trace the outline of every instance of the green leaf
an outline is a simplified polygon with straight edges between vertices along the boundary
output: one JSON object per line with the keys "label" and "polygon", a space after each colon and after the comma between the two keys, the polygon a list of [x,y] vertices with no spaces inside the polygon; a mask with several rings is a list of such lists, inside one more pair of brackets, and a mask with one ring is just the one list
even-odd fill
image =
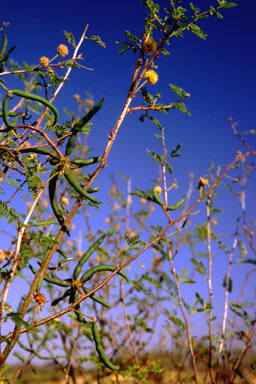
{"label": "green leaf", "polygon": [[177,148],[173,148],[171,154],[170,153],[170,158],[174,158],[181,157],[181,156],[180,152],[183,146],[184,145],[180,143],[175,147]]}
{"label": "green leaf", "polygon": [[121,55],[127,51],[134,48],[132,44],[128,42],[127,43],[123,43],[116,41],[116,44],[119,45],[123,46],[123,48],[118,51],[118,54]]}
{"label": "green leaf", "polygon": [[190,2],[190,6],[194,12],[196,14],[200,12],[200,9],[196,7],[191,3]]}
{"label": "green leaf", "polygon": [[240,253],[240,257],[243,261],[245,255],[249,254],[248,253],[247,248],[244,242],[240,240],[238,242],[238,246]]}
{"label": "green leaf", "polygon": [[183,279],[179,282],[182,284],[192,284],[196,283],[196,281],[192,279],[188,278],[184,279]]}
{"label": "green leaf", "polygon": [[165,310],[165,313],[170,321],[176,325],[180,328],[182,328],[184,331],[186,328],[185,323],[179,318],[175,316],[173,316],[169,310]]}
{"label": "green leaf", "polygon": [[191,116],[191,114],[187,109],[184,103],[176,103],[172,105],[175,106],[173,107],[178,109],[183,113],[189,116]]}
{"label": "green leaf", "polygon": [[23,363],[25,362],[25,358],[23,354],[19,352],[15,351],[13,355],[16,357]]}
{"label": "green leaf", "polygon": [[10,223],[14,221],[17,222],[19,218],[18,214],[16,213],[15,209],[12,208],[7,205],[7,204],[0,200],[0,217],[2,217],[8,221]]}
{"label": "green leaf", "polygon": [[173,92],[177,94],[180,98],[181,99],[185,98],[189,98],[191,96],[190,93],[185,92],[183,89],[172,84],[169,84],[169,85]]}
{"label": "green leaf", "polygon": [[160,283],[154,279],[149,276],[145,274],[144,274],[140,277],[144,280],[145,280],[155,286],[159,288],[163,287],[162,286],[161,283]]}
{"label": "green leaf", "polygon": [[152,117],[150,117],[150,120],[153,121],[154,125],[155,124],[159,130],[162,130],[162,127],[160,123],[156,118]]}
{"label": "green leaf", "polygon": [[235,263],[244,263],[256,265],[256,259],[245,259],[241,260],[239,260]]}
{"label": "green leaf", "polygon": [[152,152],[148,150],[147,151],[151,156],[153,160],[153,161],[157,162],[162,165],[163,164],[163,160],[161,156],[158,154],[154,152]]}
{"label": "green leaf", "polygon": [[93,35],[89,37],[84,37],[87,39],[90,41],[91,41],[104,48],[106,47],[105,43],[101,40],[100,36],[94,35]]}
{"label": "green leaf", "polygon": [[195,270],[201,274],[201,275],[205,276],[206,274],[206,269],[204,265],[201,261],[194,259],[196,258],[192,258],[190,259],[194,266]]}
{"label": "green leaf", "polygon": [[189,24],[187,28],[189,30],[200,38],[204,40],[206,40],[207,34],[202,31],[197,25],[193,24]]}
{"label": "green leaf", "polygon": [[139,40],[141,39],[137,36],[131,33],[127,30],[125,33],[127,37],[128,37],[130,41],[134,43]]}
{"label": "green leaf", "polygon": [[219,4],[222,8],[231,8],[237,6],[238,4],[230,2],[228,2],[224,0],[217,0]]}
{"label": "green leaf", "polygon": [[71,44],[75,49],[76,45],[75,40],[73,34],[66,31],[64,31],[64,33],[65,37],[69,44]]}
{"label": "green leaf", "polygon": [[22,326],[22,325],[28,330],[32,330],[38,332],[39,332],[39,329],[30,325],[29,323],[20,318],[20,313],[18,312],[14,312],[7,314],[7,315],[5,319],[5,323],[8,317],[10,319],[18,326]]}

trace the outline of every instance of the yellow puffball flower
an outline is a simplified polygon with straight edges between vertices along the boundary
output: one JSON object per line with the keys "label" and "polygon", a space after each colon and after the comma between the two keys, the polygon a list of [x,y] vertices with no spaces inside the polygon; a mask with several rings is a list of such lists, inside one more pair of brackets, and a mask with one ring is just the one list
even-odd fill
{"label": "yellow puffball flower", "polygon": [[49,65],[49,61],[50,61],[47,57],[43,56],[40,58],[40,63],[43,67],[47,67]]}
{"label": "yellow puffball flower", "polygon": [[68,55],[69,51],[67,46],[63,44],[60,44],[57,48],[57,50],[58,54],[62,57],[66,57],[64,56]]}
{"label": "yellow puffball flower", "polygon": [[94,105],[94,101],[90,99],[86,99],[85,102],[89,107],[92,107]]}
{"label": "yellow puffball flower", "polygon": [[162,188],[160,186],[156,186],[155,189],[155,191],[158,193],[156,194],[160,194],[162,192]]}
{"label": "yellow puffball flower", "polygon": [[68,198],[64,196],[61,198],[61,203],[64,205],[69,205],[69,203],[70,203]]}
{"label": "yellow puffball flower", "polygon": [[6,255],[4,251],[2,250],[0,250],[0,263],[4,261],[6,257]]}
{"label": "yellow puffball flower", "polygon": [[203,188],[208,184],[208,180],[205,178],[201,177],[199,178],[198,187],[196,188],[200,189],[201,187]]}
{"label": "yellow puffball flower", "polygon": [[158,80],[158,74],[153,70],[149,70],[145,73],[144,77],[149,84],[155,84]]}
{"label": "yellow puffball flower", "polygon": [[146,53],[150,55],[154,53],[155,52],[157,48],[157,43],[151,38],[149,38],[145,40],[143,44],[143,49]]}
{"label": "yellow puffball flower", "polygon": [[119,211],[121,208],[119,204],[117,203],[114,204],[114,209],[115,211]]}

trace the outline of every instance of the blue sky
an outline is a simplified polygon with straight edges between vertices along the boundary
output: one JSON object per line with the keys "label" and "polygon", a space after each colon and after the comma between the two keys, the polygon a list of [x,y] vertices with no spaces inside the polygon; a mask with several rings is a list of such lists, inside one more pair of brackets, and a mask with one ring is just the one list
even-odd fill
{"label": "blue sky", "polygon": [[[223,10],[224,20],[212,18],[201,21],[201,27],[208,35],[206,42],[189,33],[185,33],[184,39],[176,39],[171,43],[169,56],[162,56],[158,62],[159,82],[152,87],[152,93],[160,93],[166,102],[176,99],[169,90],[169,82],[181,87],[191,94],[191,98],[187,100],[186,105],[192,116],[188,117],[177,111],[158,117],[166,130],[166,141],[169,151],[179,143],[184,143],[182,158],[176,160],[173,166],[180,188],[175,194],[174,200],[178,200],[183,194],[188,184],[188,173],[193,171],[196,180],[207,173],[212,160],[216,166],[227,165],[234,157],[237,150],[244,150],[239,141],[233,134],[227,120],[230,115],[238,124],[238,128],[245,132],[255,128],[255,88],[256,82],[254,29],[256,4],[254,0],[237,0],[239,7]],[[66,42],[62,31],[72,32],[78,42],[85,25],[89,24],[88,35],[99,35],[106,44],[105,49],[86,41],[80,51],[85,58],[84,65],[94,69],[92,72],[83,70],[73,71],[61,94],[57,97],[55,105],[62,111],[64,106],[75,113],[76,109],[73,94],[79,94],[84,98],[88,90],[97,102],[103,95],[105,99],[104,106],[94,120],[94,125],[88,142],[97,155],[101,154],[107,141],[108,133],[113,127],[120,112],[127,93],[136,57],[130,52],[119,57],[116,41],[126,41],[124,31],[128,30],[140,36],[143,32],[144,9],[139,0],[105,1],[58,1],[46,0],[42,2],[13,0],[11,8],[9,2],[3,2],[0,6],[1,20],[10,22],[8,29],[9,46],[16,45],[12,58],[19,62],[38,63],[40,56],[54,57],[58,44]],[[151,162],[145,150],[160,151],[159,143],[155,138],[156,128],[148,122],[143,124],[138,119],[139,113],[127,117],[122,127],[109,157],[108,166],[99,178],[100,185],[110,186],[109,175],[123,173],[132,178],[132,188],[151,188],[153,179],[158,176],[158,169]],[[240,211],[238,201],[224,190],[218,204],[228,214],[219,228],[225,233],[234,232],[235,220]],[[249,185],[248,196],[248,206],[252,207],[249,214],[255,218],[254,190],[256,186],[254,173]],[[216,5],[215,0],[194,0],[194,4],[202,9],[207,9],[209,4]],[[161,7],[168,6],[168,0],[159,1]],[[256,144],[255,136],[249,142]],[[100,198],[104,200],[104,189]],[[184,5],[190,2],[185,0]]]}

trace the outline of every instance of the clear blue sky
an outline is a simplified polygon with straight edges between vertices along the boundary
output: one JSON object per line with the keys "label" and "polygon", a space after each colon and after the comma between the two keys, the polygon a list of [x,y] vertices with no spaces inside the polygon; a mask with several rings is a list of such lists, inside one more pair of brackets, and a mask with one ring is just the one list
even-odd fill
{"label": "clear blue sky", "polygon": [[[209,37],[204,41],[189,33],[185,33],[184,39],[174,39],[170,47],[171,55],[160,57],[158,64],[159,81],[152,89],[152,93],[161,93],[164,101],[174,100],[167,84],[171,83],[181,87],[192,95],[186,103],[188,110],[192,113],[191,117],[183,116],[181,112],[172,112],[158,117],[166,129],[167,146],[170,150],[179,143],[184,143],[183,156],[174,163],[175,176],[181,188],[175,194],[175,200],[179,199],[187,186],[189,172],[193,172],[196,179],[207,174],[211,161],[216,165],[225,165],[232,161],[237,150],[244,149],[232,132],[227,120],[230,115],[238,124],[238,128],[245,132],[255,128],[255,109],[256,105],[255,88],[256,82],[255,59],[255,22],[256,4],[254,0],[234,0],[240,6],[230,9],[223,10],[224,19],[211,18],[202,21],[201,26]],[[128,30],[140,36],[143,30],[144,9],[139,0],[105,1],[58,1],[47,0],[43,2],[14,0],[11,5],[5,1],[0,4],[1,21],[9,21],[8,36],[10,45],[17,45],[12,57],[19,62],[38,63],[40,56],[54,57],[58,44],[65,43],[63,30],[72,32],[78,42],[85,25],[89,24],[88,35],[98,34],[106,44],[105,49],[86,41],[80,50],[85,58],[84,65],[93,68],[94,72],[81,70],[72,72],[70,79],[56,100],[56,105],[61,112],[65,106],[70,110],[77,110],[72,96],[77,93],[84,97],[87,90],[93,94],[95,100],[105,97],[104,106],[95,119],[89,143],[99,156],[102,152],[109,132],[113,127],[126,97],[132,72],[134,67],[135,57],[132,53],[127,53],[122,56],[117,55],[119,48],[114,42],[126,40],[124,32]],[[141,124],[138,118],[140,114],[127,117],[112,150],[108,163],[108,167],[99,178],[101,185],[110,186],[109,174],[121,172],[132,177],[132,186],[146,189],[152,186],[151,180],[157,177],[157,167],[153,168],[145,149],[156,151],[161,149],[154,136],[156,129],[148,123]],[[238,202],[227,192],[223,192],[220,205],[228,215],[219,228],[225,233],[233,232],[235,227],[234,219],[240,214]],[[252,207],[251,215],[255,215],[254,194],[256,185],[254,172],[248,193],[248,205]],[[209,4],[216,5],[215,0],[194,0],[194,4],[202,9],[207,9]],[[168,0],[159,0],[161,8],[169,5]],[[185,8],[190,1],[184,1]],[[218,266],[224,267],[223,260]],[[224,292],[220,286],[220,296]],[[104,199],[104,192],[100,198]]]}

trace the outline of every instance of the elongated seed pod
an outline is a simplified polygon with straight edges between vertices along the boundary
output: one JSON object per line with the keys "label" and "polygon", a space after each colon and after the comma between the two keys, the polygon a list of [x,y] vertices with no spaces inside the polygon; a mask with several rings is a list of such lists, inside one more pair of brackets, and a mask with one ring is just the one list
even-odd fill
{"label": "elongated seed pod", "polygon": [[102,106],[104,101],[104,98],[102,98],[87,114],[76,123],[72,129],[73,132],[80,132],[82,129],[92,118],[99,110]]}
{"label": "elongated seed pod", "polygon": [[89,165],[97,163],[101,161],[102,159],[102,157],[91,157],[93,158],[86,159],[82,159],[72,160],[71,162],[71,166],[73,166],[73,165],[80,168],[80,167],[89,166]]}
{"label": "elongated seed pod", "polygon": [[63,295],[59,297],[52,301],[51,306],[56,306],[59,302],[64,300],[66,298],[70,296],[72,288],[69,288],[69,289],[65,291]]}
{"label": "elongated seed pod", "polygon": [[1,49],[0,54],[0,59],[2,59],[6,51],[8,41],[7,36],[7,35],[5,32],[3,35],[3,40]]}
{"label": "elongated seed pod", "polygon": [[162,206],[163,204],[161,199],[158,193],[157,192],[157,186],[154,186],[152,189],[152,194],[155,202],[161,205]]}
{"label": "elongated seed pod", "polygon": [[[12,117],[16,117],[20,115],[22,113],[18,112],[9,112],[8,111],[7,116]],[[4,116],[3,115],[3,114],[0,110],[0,117]]]}
{"label": "elongated seed pod", "polygon": [[75,268],[73,272],[73,276],[74,280],[77,280],[78,277],[82,269],[82,268],[86,262],[90,257],[97,249],[101,244],[105,238],[106,236],[107,235],[102,235],[91,245],[87,251],[83,254]]}
{"label": "elongated seed pod", "polygon": [[[77,288],[72,288],[71,291],[69,299],[69,303],[71,304],[75,302],[79,297],[79,295],[76,289]],[[80,309],[80,304],[79,304],[75,306],[74,310],[75,310],[74,312],[76,316],[78,321],[81,322],[86,323],[86,322],[81,314],[76,311],[79,311]]]}
{"label": "elongated seed pod", "polygon": [[16,123],[10,123],[8,120],[8,102],[9,98],[8,94],[7,94],[4,99],[3,101],[2,108],[2,114],[3,120],[7,127],[12,128],[16,126]]}
{"label": "elongated seed pod", "polygon": [[65,168],[64,171],[64,175],[70,184],[76,191],[77,192],[91,202],[95,204],[99,204],[103,202],[101,201],[97,201],[95,198],[85,191],[76,177],[76,176],[69,168]]}
{"label": "elongated seed pod", "polygon": [[50,150],[50,149],[42,147],[43,148],[37,147],[33,148],[23,148],[18,151],[21,153],[34,153],[46,155],[50,156],[53,159],[59,162],[59,158],[58,158],[57,154]]}
{"label": "elongated seed pod", "polygon": [[[44,280],[52,284],[57,285],[63,287],[70,287],[72,284],[72,282],[67,281],[59,279],[56,277],[54,278],[47,275],[44,275],[43,280]],[[38,271],[30,265],[29,266],[30,268],[33,273],[36,274]]]}
{"label": "elongated seed pod", "polygon": [[68,140],[66,145],[65,156],[66,157],[70,156],[74,147],[75,143],[76,135],[78,133],[72,133]]}
{"label": "elongated seed pod", "polygon": [[64,221],[64,219],[57,204],[56,193],[57,188],[58,172],[58,167],[56,167],[52,170],[51,175],[51,176],[48,187],[50,203],[51,203],[52,209],[58,221],[68,235],[70,236],[70,233],[67,227],[63,225]]}
{"label": "elongated seed pod", "polygon": [[[100,265],[92,268],[88,271],[83,274],[80,280],[82,284],[83,284],[93,277],[93,275],[98,272],[109,271],[113,272],[114,270],[115,272],[116,268],[115,266],[104,265]],[[127,276],[124,271],[120,270],[120,271],[116,273],[118,274],[124,278],[128,282],[129,280]]]}
{"label": "elongated seed pod", "polygon": [[[107,308],[110,308],[110,305],[102,299],[97,296],[94,294],[93,294],[89,296],[89,298],[98,303],[102,305]],[[90,290],[84,287],[82,287],[83,290],[85,294],[89,293],[90,291]]]}
{"label": "elongated seed pod", "polygon": [[95,193],[99,191],[100,189],[100,187],[91,187],[93,188],[89,188],[87,191],[87,193]]}
{"label": "elongated seed pod", "polygon": [[98,355],[100,359],[106,367],[114,371],[120,369],[120,367],[111,363],[110,361],[107,357],[105,353],[102,345],[99,331],[96,325],[96,322],[92,322],[92,333]]}
{"label": "elongated seed pod", "polygon": [[92,117],[96,114],[103,104],[104,98],[100,101],[100,102],[93,107],[87,114],[76,123],[72,129],[72,133],[71,136],[70,136],[66,146],[65,156],[70,156],[74,147],[77,133],[81,132],[82,129]]}
{"label": "elongated seed pod", "polygon": [[47,100],[40,96],[29,93],[19,90],[12,90],[11,92],[16,95],[28,99],[39,102],[40,103],[48,107],[53,112],[54,116],[54,120],[53,124],[54,126],[57,122],[59,117],[58,111],[54,105],[52,104]]}
{"label": "elongated seed pod", "polygon": [[185,197],[183,197],[183,198],[176,203],[176,204],[169,206],[167,206],[167,210],[175,210],[179,208],[184,202],[185,201]]}

